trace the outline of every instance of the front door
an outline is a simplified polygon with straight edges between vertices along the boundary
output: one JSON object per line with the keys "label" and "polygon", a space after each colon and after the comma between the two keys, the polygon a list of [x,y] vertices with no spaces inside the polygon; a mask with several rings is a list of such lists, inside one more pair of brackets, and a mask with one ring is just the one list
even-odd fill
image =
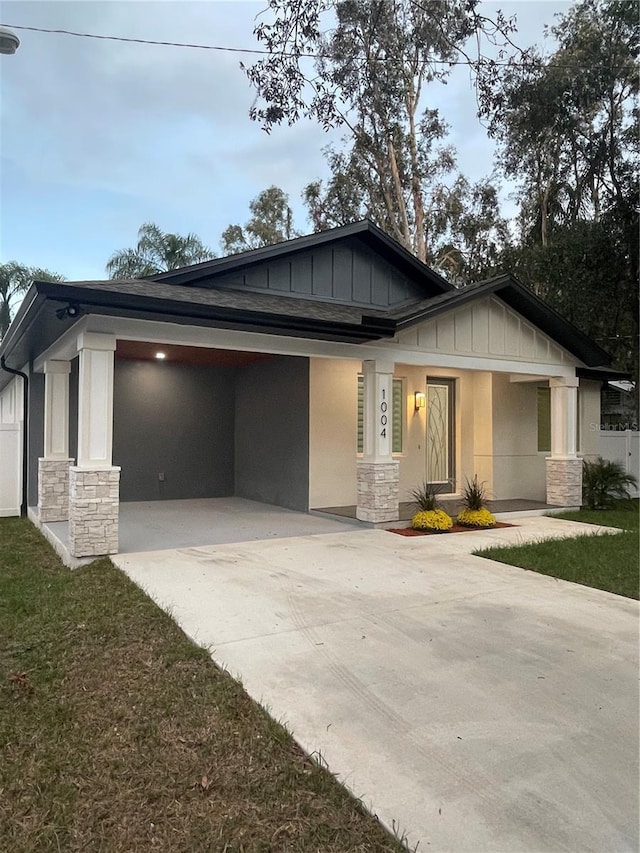
{"label": "front door", "polygon": [[426,422],[426,480],[437,492],[446,493],[455,492],[455,380],[427,377]]}

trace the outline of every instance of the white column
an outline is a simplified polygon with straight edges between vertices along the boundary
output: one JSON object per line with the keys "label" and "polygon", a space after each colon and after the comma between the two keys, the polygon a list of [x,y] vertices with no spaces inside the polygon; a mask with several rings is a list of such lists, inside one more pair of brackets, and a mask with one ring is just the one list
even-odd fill
{"label": "white column", "polygon": [[364,419],[364,445],[363,460],[369,462],[392,462],[392,394],[394,366],[393,362],[377,361],[363,361]]}
{"label": "white column", "polygon": [[38,460],[38,507],[39,517],[42,522],[66,521],[68,516],[69,466],[74,461],[69,458],[69,383],[70,363],[66,361],[47,360],[43,367],[45,379],[44,416],[44,456]]}
{"label": "white column", "polygon": [[78,338],[79,366],[78,413],[78,467],[85,468],[104,467],[111,466],[112,460],[113,400],[113,385],[114,355],[116,344],[114,336],[92,333],[81,333]]}
{"label": "white column", "polygon": [[364,421],[364,450],[362,459],[357,461],[357,518],[364,521],[379,523],[397,520],[399,516],[399,463],[392,459],[392,447],[393,413],[392,396],[394,364],[388,361],[363,361]]}
{"label": "white column", "polygon": [[577,413],[577,392],[579,381],[577,377],[550,378],[551,438],[551,456],[546,459],[546,492],[548,504],[558,506],[580,506],[582,502],[582,460],[577,456],[576,447]]}
{"label": "white column", "polygon": [[119,486],[120,468],[112,466],[114,351],[116,347],[115,336],[92,333],[80,333],[77,344],[79,357],[78,423],[78,464],[69,469],[69,535],[70,551],[73,557],[95,556],[118,553]]}
{"label": "white column", "polygon": [[51,360],[44,363],[45,383],[44,448],[44,459],[69,459],[69,385],[70,363],[66,361],[57,361]]}
{"label": "white column", "polygon": [[577,400],[577,392],[579,381],[577,377],[570,378],[553,378],[549,379],[550,393],[551,425],[551,458],[576,458]]}

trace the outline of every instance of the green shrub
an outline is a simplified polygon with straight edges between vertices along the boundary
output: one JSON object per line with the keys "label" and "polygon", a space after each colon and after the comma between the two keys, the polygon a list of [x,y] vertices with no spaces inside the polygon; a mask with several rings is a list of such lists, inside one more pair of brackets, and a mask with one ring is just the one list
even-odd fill
{"label": "green shrub", "polygon": [[593,461],[584,460],[583,467],[582,492],[583,504],[589,509],[611,509],[617,500],[630,499],[629,488],[638,486],[635,476],[626,473],[621,463],[616,461],[610,461],[599,457]]}

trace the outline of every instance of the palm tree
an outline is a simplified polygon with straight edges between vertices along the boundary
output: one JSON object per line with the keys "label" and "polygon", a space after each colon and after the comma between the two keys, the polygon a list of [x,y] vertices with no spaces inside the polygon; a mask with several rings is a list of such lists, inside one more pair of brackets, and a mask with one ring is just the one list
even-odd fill
{"label": "palm tree", "polygon": [[106,266],[107,274],[113,279],[139,278],[178,268],[210,259],[216,256],[193,233],[185,236],[163,232],[155,223],[143,223],[138,232],[138,242],[135,248],[119,250],[112,255]]}
{"label": "palm tree", "polygon": [[37,267],[30,267],[13,261],[0,264],[0,340],[4,337],[12,319],[12,306],[20,296],[26,292],[34,280],[55,281],[63,281],[65,276]]}

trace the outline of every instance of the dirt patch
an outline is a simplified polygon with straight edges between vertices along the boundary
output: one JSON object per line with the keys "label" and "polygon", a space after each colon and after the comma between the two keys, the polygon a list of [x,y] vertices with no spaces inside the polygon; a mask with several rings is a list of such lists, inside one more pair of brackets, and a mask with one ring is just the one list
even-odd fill
{"label": "dirt patch", "polygon": [[490,528],[473,528],[455,524],[448,531],[442,532],[420,530],[416,530],[411,528],[388,528],[386,531],[404,536],[421,536],[444,535],[444,533],[456,533],[469,532],[481,530],[489,530],[493,529],[515,527],[515,525],[503,522],[496,522],[494,526]]}

